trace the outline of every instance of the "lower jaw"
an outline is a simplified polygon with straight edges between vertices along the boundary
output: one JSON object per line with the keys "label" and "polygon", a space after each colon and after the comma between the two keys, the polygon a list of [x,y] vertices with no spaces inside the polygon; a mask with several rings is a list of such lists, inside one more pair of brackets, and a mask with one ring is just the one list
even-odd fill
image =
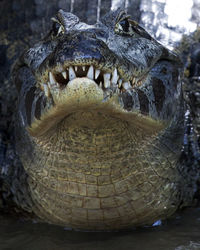
{"label": "lower jaw", "polygon": [[[31,195],[35,203],[34,211],[40,217],[48,222],[61,225],[66,227],[85,230],[117,230],[125,228],[130,228],[134,226],[149,225],[159,219],[164,218],[170,215],[176,210],[176,206],[172,204],[171,200],[176,193],[172,184],[177,174],[175,169],[168,173],[164,172],[162,177],[162,168],[172,167],[169,163],[170,159],[165,157],[166,152],[160,152],[160,160],[163,162],[161,167],[156,159],[157,150],[154,152],[155,139],[163,127],[153,126],[147,122],[143,124],[138,116],[133,119],[127,114],[119,114],[114,117],[110,116],[109,111],[95,110],[91,109],[90,111],[86,111],[82,110],[71,114],[50,130],[47,134],[35,139],[37,147],[34,153],[37,153],[37,159],[32,163],[33,167],[28,163],[26,169],[30,177],[30,184]],[[41,168],[41,160],[36,160],[42,158],[44,163]],[[38,170],[32,173],[32,169]]]}

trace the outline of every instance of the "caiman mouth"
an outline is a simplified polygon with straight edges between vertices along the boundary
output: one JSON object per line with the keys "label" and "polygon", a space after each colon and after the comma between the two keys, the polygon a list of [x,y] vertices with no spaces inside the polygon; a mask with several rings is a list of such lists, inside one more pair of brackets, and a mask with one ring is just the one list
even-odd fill
{"label": "caiman mouth", "polygon": [[51,100],[52,104],[42,112],[40,119],[34,119],[31,124],[31,126],[27,128],[29,132],[32,136],[38,136],[42,135],[57,124],[62,120],[72,114],[81,111],[90,111],[101,112],[108,116],[128,121],[132,120],[136,123],[142,123],[153,129],[163,127],[163,123],[155,120],[148,116],[142,115],[137,111],[134,110],[129,112],[123,108],[122,97],[123,93],[140,85],[142,82],[141,78],[132,77],[132,81],[126,81],[120,77],[120,74],[117,68],[107,71],[103,68],[99,68],[93,65],[72,65],[67,67],[63,65],[46,71],[41,77],[39,82],[39,86],[48,99],[46,100]]}
{"label": "caiman mouth", "polygon": [[45,92],[45,95],[49,97],[51,93],[51,89],[58,89],[62,90],[66,87],[68,83],[76,78],[81,78],[86,77],[94,81],[102,90],[106,90],[110,89],[115,93],[119,94],[127,90],[132,89],[141,85],[145,78],[146,78],[147,74],[141,77],[133,76],[126,80],[122,77],[120,77],[121,73],[115,67],[113,70],[109,69],[105,69],[94,65],[72,65],[70,66],[60,65],[56,67],[45,72],[42,76],[39,81],[41,89]]}
{"label": "caiman mouth", "polygon": [[[49,106],[42,114],[39,119],[35,119],[28,128],[29,132],[34,136],[41,135],[64,118],[75,112],[82,110],[94,110],[101,111],[106,114],[106,113],[114,117],[121,117],[128,112],[123,108],[122,99],[122,95],[127,91],[135,88],[141,85],[145,80],[147,76],[147,73],[139,77],[134,76],[128,78],[130,79],[125,81],[125,77],[121,77],[123,74],[121,69],[116,67],[104,67],[100,64],[98,65],[95,61],[94,65],[88,64],[82,65],[70,64],[66,62],[44,70],[41,76],[36,74],[37,83],[47,98],[47,100],[51,100],[52,105]],[[134,115],[134,120],[137,115],[138,119],[151,120],[151,124],[158,124],[158,122],[147,116],[143,116],[135,111],[131,111],[128,115]]]}

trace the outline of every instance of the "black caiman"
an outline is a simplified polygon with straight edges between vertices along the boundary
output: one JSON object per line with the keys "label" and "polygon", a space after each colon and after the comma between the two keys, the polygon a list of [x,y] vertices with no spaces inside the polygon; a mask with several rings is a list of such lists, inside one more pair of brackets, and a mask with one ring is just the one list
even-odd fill
{"label": "black caiman", "polygon": [[[18,158],[17,167],[11,171],[14,177],[5,178],[8,169],[4,166],[1,174],[2,206],[8,208],[11,202],[16,210],[21,210],[39,218],[43,221],[64,226],[70,228],[86,230],[117,230],[136,226],[151,225],[157,220],[169,217],[180,207],[190,205],[197,190],[199,170],[184,164],[184,148],[186,128],[185,114],[186,110],[182,92],[181,71],[182,66],[179,58],[174,52],[170,51],[154,39],[123,10],[112,11],[94,25],[89,25],[80,21],[74,14],[60,10],[52,20],[52,28],[46,37],[24,52],[13,67],[13,79],[18,92],[18,102],[14,118],[15,128],[15,145]],[[11,189],[8,196],[6,189]]]}

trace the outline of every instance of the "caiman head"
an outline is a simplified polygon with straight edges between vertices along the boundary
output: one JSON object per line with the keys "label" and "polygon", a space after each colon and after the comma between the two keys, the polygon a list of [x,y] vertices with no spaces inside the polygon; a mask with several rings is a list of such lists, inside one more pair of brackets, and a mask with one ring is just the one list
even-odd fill
{"label": "caiman head", "polygon": [[182,182],[178,169],[178,161],[180,157],[183,133],[182,122],[181,86],[178,80],[179,70],[179,61],[177,56],[153,39],[147,32],[122,10],[109,13],[99,22],[94,25],[88,25],[80,21],[77,16],[60,10],[55,18],[52,18],[53,24],[51,31],[45,38],[23,54],[16,64],[13,73],[15,82],[19,95],[18,114],[16,118],[16,141],[18,154],[28,175],[28,184],[35,214],[49,222],[75,228],[96,230],[117,229],[153,223],[157,219],[164,218],[172,214],[183,200],[180,186]]}

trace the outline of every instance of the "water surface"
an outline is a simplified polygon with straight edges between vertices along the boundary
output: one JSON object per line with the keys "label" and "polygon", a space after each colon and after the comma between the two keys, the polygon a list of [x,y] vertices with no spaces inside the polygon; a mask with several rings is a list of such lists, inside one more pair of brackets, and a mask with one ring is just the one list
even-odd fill
{"label": "water surface", "polygon": [[0,250],[79,250],[121,250],[125,249],[142,250],[185,250],[200,249],[200,208],[191,208],[177,214],[167,221],[163,222],[161,226],[136,229],[131,231],[119,232],[79,232],[66,230],[62,227],[39,223],[35,223],[28,221],[24,221],[20,219],[2,216],[0,218]]}

